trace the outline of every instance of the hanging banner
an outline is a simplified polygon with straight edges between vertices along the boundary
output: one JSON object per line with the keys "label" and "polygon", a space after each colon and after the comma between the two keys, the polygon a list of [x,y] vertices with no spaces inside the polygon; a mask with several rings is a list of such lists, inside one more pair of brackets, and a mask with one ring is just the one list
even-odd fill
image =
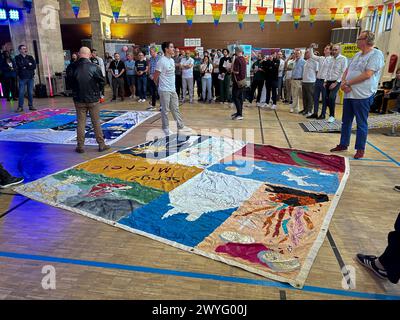
{"label": "hanging banner", "polygon": [[193,18],[195,13],[196,3],[196,1],[192,1],[188,0],[187,1],[183,1],[183,3],[185,10],[185,14],[187,22],[188,25],[191,26],[193,22]]}
{"label": "hanging banner", "polygon": [[151,3],[151,7],[153,14],[155,23],[160,26],[160,22],[163,10],[164,2],[164,0],[152,0]]}
{"label": "hanging banner", "polygon": [[384,5],[378,5],[377,7],[378,13],[379,22],[381,19],[384,7]]}
{"label": "hanging banner", "polygon": [[335,19],[337,12],[338,9],[336,8],[330,8],[331,23],[333,24],[335,23]]}
{"label": "hanging banner", "polygon": [[350,8],[348,7],[344,8],[343,11],[344,18],[346,21],[348,17],[350,12]]}
{"label": "hanging banner", "polygon": [[109,0],[109,1],[112,11],[115,21],[116,23],[118,20],[119,16],[123,2],[123,0]]}
{"label": "hanging banner", "polygon": [[283,12],[284,9],[282,8],[274,8],[274,12],[275,18],[277,25],[279,25]]}
{"label": "hanging banner", "polygon": [[79,13],[82,0],[69,0],[70,3],[75,16],[77,18]]}
{"label": "hanging banner", "polygon": [[223,8],[223,4],[216,4],[211,3],[213,19],[214,19],[214,24],[216,27],[219,23],[219,19],[220,20]]}
{"label": "hanging banner", "polygon": [[399,14],[400,16],[400,2],[396,3],[395,6],[396,10]]}
{"label": "hanging banner", "polygon": [[387,18],[390,19],[390,16],[391,18],[393,12],[393,8],[394,4],[393,3],[389,3],[387,9]]}
{"label": "hanging banner", "polygon": [[359,21],[363,10],[363,7],[356,7],[357,22]]}
{"label": "hanging banner", "polygon": [[267,13],[268,8],[266,7],[264,7],[256,6],[260,22],[260,27],[263,32],[265,25],[265,17]]}
{"label": "hanging banner", "polygon": [[237,5],[236,8],[238,20],[240,29],[244,28],[243,27],[243,25],[244,15],[247,9],[247,6]]}
{"label": "hanging banner", "polygon": [[301,16],[302,9],[300,8],[293,8],[293,15],[295,28],[298,29],[299,23]]}
{"label": "hanging banner", "polygon": [[318,9],[316,8],[309,8],[310,16],[310,23],[311,27],[312,27],[315,21],[315,19],[317,12]]}

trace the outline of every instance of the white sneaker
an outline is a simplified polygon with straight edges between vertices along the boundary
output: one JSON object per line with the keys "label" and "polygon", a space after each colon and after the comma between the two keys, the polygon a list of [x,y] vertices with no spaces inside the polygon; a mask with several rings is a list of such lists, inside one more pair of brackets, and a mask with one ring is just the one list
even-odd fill
{"label": "white sneaker", "polygon": [[158,109],[154,106],[154,108],[151,104],[150,106],[145,109],[149,111],[154,111]]}
{"label": "white sneaker", "polygon": [[168,127],[167,129],[163,129],[164,134],[167,136],[174,134],[173,133]]}
{"label": "white sneaker", "polygon": [[328,122],[331,123],[335,122],[335,118],[331,116],[330,118],[329,116]]}
{"label": "white sneaker", "polygon": [[290,113],[294,113],[294,110],[292,106],[290,106]]}
{"label": "white sneaker", "polygon": [[260,108],[263,108],[264,109],[268,107],[269,106],[265,103],[263,103],[261,104],[260,102]]}
{"label": "white sneaker", "polygon": [[142,99],[142,102],[146,102],[146,99]]}
{"label": "white sneaker", "polygon": [[308,117],[314,114],[311,112],[309,112],[304,116]]}
{"label": "white sneaker", "polygon": [[272,110],[276,110],[277,108],[277,107],[274,103],[271,108]]}
{"label": "white sneaker", "polygon": [[131,95],[130,94],[129,99],[133,99],[134,97],[135,96]]}
{"label": "white sneaker", "polygon": [[192,133],[193,131],[190,127],[184,126],[183,128],[179,129],[178,128],[178,133]]}

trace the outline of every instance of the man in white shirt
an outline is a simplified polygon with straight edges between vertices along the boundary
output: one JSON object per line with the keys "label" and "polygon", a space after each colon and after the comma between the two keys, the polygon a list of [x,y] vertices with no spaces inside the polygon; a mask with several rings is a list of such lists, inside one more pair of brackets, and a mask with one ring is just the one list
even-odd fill
{"label": "man in white shirt", "polygon": [[194,62],[193,58],[190,57],[190,51],[186,51],[185,57],[181,60],[182,77],[183,97],[183,104],[185,101],[187,89],[189,92],[189,96],[191,105],[193,102],[193,94],[194,90],[193,85],[194,87],[193,74],[193,68]]}
{"label": "man in white shirt", "polygon": [[318,68],[318,63],[314,60],[310,58],[311,56],[310,50],[307,50],[304,57],[306,61],[303,70],[302,90],[303,106],[302,114],[307,116],[307,117],[312,115],[313,104],[314,98],[314,90]]}
{"label": "man in white shirt", "polygon": [[153,78],[153,80],[158,87],[161,105],[162,123],[162,129],[167,136],[173,133],[169,130],[168,112],[171,110],[173,116],[177,123],[178,133],[190,133],[193,131],[184,125],[179,109],[179,101],[175,85],[175,61],[171,58],[174,54],[174,46],[172,42],[164,42],[162,45],[162,49],[164,54],[157,63],[155,72]]}
{"label": "man in white shirt", "polygon": [[282,99],[283,83],[284,70],[285,66],[285,61],[283,58],[283,54],[280,50],[277,54],[277,58],[280,62],[278,73],[278,95],[277,99],[280,100]]}
{"label": "man in white shirt", "polygon": [[332,46],[331,44],[326,45],[324,49],[324,56],[318,56],[314,54],[314,48],[317,46],[313,43],[310,47],[311,58],[318,63],[318,72],[314,92],[314,110],[313,114],[306,118],[317,119],[324,119],[325,117],[318,116],[319,106],[319,100],[322,95],[322,110],[326,110],[327,101],[326,96],[326,89],[324,85],[327,74],[330,67],[330,63],[332,63],[332,58],[331,54]]}
{"label": "man in white shirt", "polygon": [[[333,58],[328,70],[327,77],[325,80],[325,84],[327,100],[328,108],[329,106],[330,116],[328,122],[333,123],[335,120],[335,109],[337,93],[340,88],[342,77],[347,67],[347,58],[340,54],[341,49],[339,44],[334,44],[332,50],[332,54]],[[322,109],[321,118],[325,119],[325,114],[326,110]]]}
{"label": "man in white shirt", "polygon": [[366,143],[368,132],[368,117],[371,104],[372,105],[376,91],[377,91],[382,70],[385,64],[383,53],[379,50],[374,48],[375,36],[371,31],[362,31],[357,40],[357,45],[361,52],[357,53],[351,61],[342,78],[341,88],[345,93],[343,108],[341,135],[340,144],[330,150],[331,152],[344,151],[349,147],[353,120],[356,117],[357,126],[355,150],[357,150],[354,158],[359,159],[364,157]]}

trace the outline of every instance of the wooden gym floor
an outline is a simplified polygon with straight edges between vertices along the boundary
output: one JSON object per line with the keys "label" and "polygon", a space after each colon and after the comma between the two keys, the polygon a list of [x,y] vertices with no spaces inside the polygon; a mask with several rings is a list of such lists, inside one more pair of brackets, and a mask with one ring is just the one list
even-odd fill
{"label": "wooden gym floor", "polygon": [[[265,299],[400,299],[400,287],[378,279],[355,262],[354,255],[359,252],[379,255],[386,248],[387,234],[392,229],[400,207],[400,194],[393,190],[394,185],[400,184],[400,138],[382,135],[388,130],[370,131],[365,160],[352,160],[353,150],[347,153],[351,166],[350,177],[330,225],[328,235],[320,250],[303,289],[297,290],[288,285],[272,281],[234,267],[180,250],[142,236],[133,234],[70,212],[36,202],[7,189],[0,190],[0,299]],[[263,110],[259,113],[256,106],[245,108],[243,121],[230,121],[232,110],[226,105],[215,104],[203,105],[195,103],[181,107],[186,124],[194,129],[253,129],[255,142],[327,153],[339,140],[339,134],[327,134],[305,133],[297,123],[304,121],[304,117],[289,113],[287,105],[280,104],[277,111]],[[0,142],[0,162],[15,175],[24,176],[28,182],[99,156],[95,147],[88,147],[85,154],[76,154],[73,146],[30,143]],[[113,150],[143,142],[149,129],[161,128],[161,121],[153,119],[140,126],[113,146]],[[56,270],[56,290],[44,290],[41,285],[43,276],[41,272],[44,265],[53,265]],[[58,97],[53,99],[36,99],[35,104],[38,108],[53,107],[74,107],[70,98]],[[117,110],[143,110],[148,106],[128,99],[124,102],[102,104],[102,108]],[[342,286],[342,268],[345,264],[348,270],[355,270],[355,289],[345,290]],[[14,113],[15,107],[3,99],[0,103],[0,118],[5,118]],[[341,107],[337,106],[337,115],[341,115]]]}

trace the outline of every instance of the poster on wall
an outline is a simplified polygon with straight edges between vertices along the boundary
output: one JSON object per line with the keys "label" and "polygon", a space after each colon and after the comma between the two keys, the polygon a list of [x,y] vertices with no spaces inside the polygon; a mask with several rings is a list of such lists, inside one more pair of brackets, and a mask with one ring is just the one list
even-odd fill
{"label": "poster on wall", "polygon": [[113,42],[105,42],[105,52],[111,53],[109,54],[113,56],[115,53],[119,53],[122,61],[125,61],[127,53],[132,52],[133,52],[133,47],[135,47],[135,44],[133,43],[124,42],[120,41],[117,41]]}

